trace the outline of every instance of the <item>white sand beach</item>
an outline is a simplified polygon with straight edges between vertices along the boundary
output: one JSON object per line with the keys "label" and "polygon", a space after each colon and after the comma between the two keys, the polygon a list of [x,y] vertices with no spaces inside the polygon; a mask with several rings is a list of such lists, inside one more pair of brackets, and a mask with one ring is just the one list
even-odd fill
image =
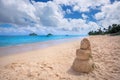
{"label": "white sand beach", "polygon": [[71,69],[72,64],[76,56],[76,48],[77,50],[80,46],[80,40],[76,40],[69,42],[63,43],[45,48],[31,51],[23,52],[19,54],[14,54],[6,56],[0,57],[0,80],[120,80],[120,36],[111,36],[106,35],[102,36],[92,36],[88,37],[91,43],[92,54],[93,60],[95,64],[95,68],[92,72],[88,74],[84,73],[80,73],[76,72]]}

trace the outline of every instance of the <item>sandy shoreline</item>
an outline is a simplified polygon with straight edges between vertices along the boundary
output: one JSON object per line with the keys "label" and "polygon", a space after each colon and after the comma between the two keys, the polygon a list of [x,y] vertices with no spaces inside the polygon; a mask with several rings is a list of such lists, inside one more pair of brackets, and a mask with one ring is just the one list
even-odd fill
{"label": "sandy shoreline", "polygon": [[60,44],[51,47],[43,48],[45,49],[31,51],[25,52],[22,54],[18,54],[1,57],[0,58],[0,80],[119,80],[120,78],[120,36],[108,36],[104,35],[106,36],[90,36],[88,39],[90,40],[92,47],[92,49],[93,59],[96,66],[95,70],[89,74],[81,73],[74,72],[71,68],[72,63],[75,58],[75,53],[77,48],[78,49],[80,46],[80,40],[78,40],[71,42]]}
{"label": "sandy shoreline", "polygon": [[52,40],[40,42],[31,43],[25,44],[16,45],[12,46],[0,47],[0,57],[9,55],[22,53],[35,50],[41,49],[53,46],[64,43],[74,41],[79,39],[79,40],[83,38],[84,37],[76,37],[74,38],[64,39]]}

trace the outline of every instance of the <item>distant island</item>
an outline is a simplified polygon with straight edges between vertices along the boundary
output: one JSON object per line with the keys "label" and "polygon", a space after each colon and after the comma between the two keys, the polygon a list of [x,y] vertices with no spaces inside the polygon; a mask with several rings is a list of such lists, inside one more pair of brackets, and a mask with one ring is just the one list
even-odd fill
{"label": "distant island", "polygon": [[70,35],[66,35],[64,36],[68,36]]}
{"label": "distant island", "polygon": [[37,34],[35,33],[30,33],[29,36],[37,36]]}
{"label": "distant island", "polygon": [[48,37],[54,35],[50,33],[46,35]]}

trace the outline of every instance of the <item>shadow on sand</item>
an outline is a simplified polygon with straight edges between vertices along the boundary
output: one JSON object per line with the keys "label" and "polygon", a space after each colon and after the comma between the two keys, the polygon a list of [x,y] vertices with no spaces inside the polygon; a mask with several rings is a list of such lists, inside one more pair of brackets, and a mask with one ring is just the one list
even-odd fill
{"label": "shadow on sand", "polygon": [[80,76],[81,75],[85,75],[87,73],[82,73],[74,71],[71,66],[67,71],[68,74],[73,75]]}

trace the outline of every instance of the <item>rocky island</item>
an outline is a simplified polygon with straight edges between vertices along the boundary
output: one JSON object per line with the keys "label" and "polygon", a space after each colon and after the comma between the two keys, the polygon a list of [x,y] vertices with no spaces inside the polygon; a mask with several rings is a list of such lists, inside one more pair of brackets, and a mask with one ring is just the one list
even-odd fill
{"label": "rocky island", "polygon": [[35,33],[30,33],[29,36],[37,36],[37,34]]}

